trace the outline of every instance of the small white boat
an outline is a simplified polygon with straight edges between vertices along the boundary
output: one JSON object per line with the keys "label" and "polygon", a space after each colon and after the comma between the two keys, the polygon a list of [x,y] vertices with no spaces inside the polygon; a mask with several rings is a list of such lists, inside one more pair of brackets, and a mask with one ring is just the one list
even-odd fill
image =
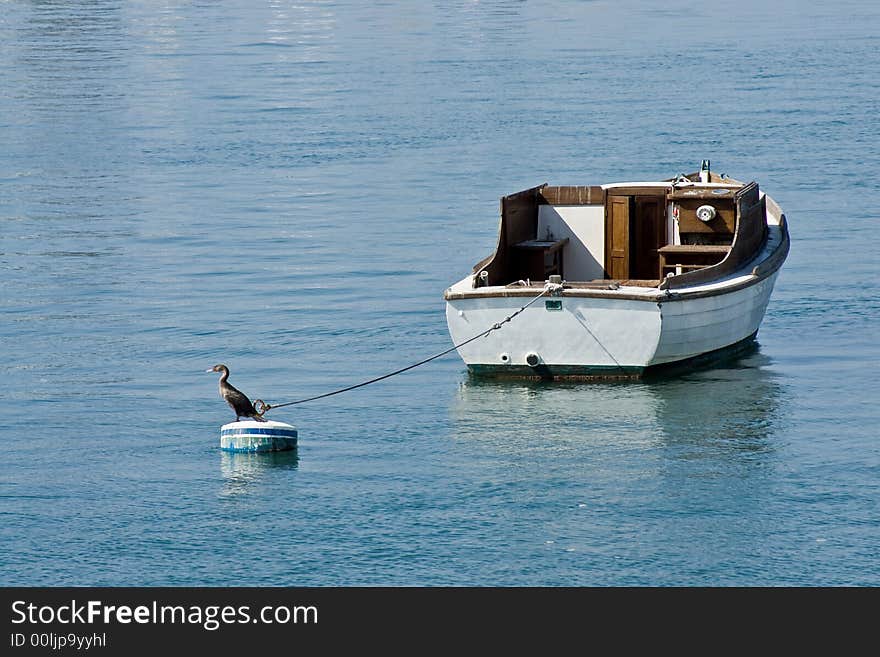
{"label": "small white boat", "polygon": [[454,343],[459,345],[507,318],[538,295],[544,295],[509,322],[485,336],[459,347],[458,352],[471,371],[479,375],[542,378],[636,378],[665,366],[688,366],[730,354],[753,341],[762,322],[776,278],[789,250],[788,230],[782,209],[753,182],[746,184],[711,172],[705,159],[699,172],[664,181],[615,183],[598,186],[539,186],[501,198],[500,236],[494,253],[476,265],[472,273],[445,290],[448,326]]}

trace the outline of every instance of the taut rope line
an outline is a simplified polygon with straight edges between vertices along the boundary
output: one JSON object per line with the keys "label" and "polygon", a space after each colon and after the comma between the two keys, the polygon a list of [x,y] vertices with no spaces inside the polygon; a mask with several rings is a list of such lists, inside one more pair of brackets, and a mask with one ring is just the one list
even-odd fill
{"label": "taut rope line", "polygon": [[304,403],[336,395],[375,383],[423,365],[439,358],[482,337],[488,336],[491,332],[499,329],[537,301],[549,293],[559,290],[563,286],[553,283],[547,283],[541,293],[532,299],[518,310],[486,330],[461,343],[423,360],[381,376],[353,385],[326,393],[294,401],[277,404],[268,404],[258,398],[254,403],[260,417],[272,409]]}

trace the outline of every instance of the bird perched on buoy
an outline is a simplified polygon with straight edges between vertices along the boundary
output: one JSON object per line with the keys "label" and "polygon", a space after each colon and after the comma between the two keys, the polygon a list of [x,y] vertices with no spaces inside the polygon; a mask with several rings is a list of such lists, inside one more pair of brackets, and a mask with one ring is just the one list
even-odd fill
{"label": "bird perched on buoy", "polygon": [[266,422],[257,411],[254,405],[249,398],[236,388],[228,383],[229,371],[228,367],[223,364],[218,364],[205,372],[220,372],[219,386],[220,396],[226,401],[236,414],[236,422],[242,417],[249,418],[261,422]]}

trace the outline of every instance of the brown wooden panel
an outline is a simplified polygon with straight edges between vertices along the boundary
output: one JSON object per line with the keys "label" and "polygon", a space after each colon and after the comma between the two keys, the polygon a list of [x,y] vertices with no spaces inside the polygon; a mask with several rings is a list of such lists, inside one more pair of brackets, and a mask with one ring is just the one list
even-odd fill
{"label": "brown wooden panel", "polygon": [[702,199],[714,201],[732,200],[736,192],[736,188],[727,189],[715,188],[694,188],[689,187],[685,188],[677,188],[666,196],[668,200],[695,199]]}
{"label": "brown wooden panel", "polygon": [[737,205],[741,208],[746,208],[751,206],[758,202],[760,194],[757,182],[752,181],[736,192],[735,197]]}
{"label": "brown wooden panel", "polygon": [[652,187],[628,186],[626,187],[614,187],[606,190],[606,195],[625,196],[665,196],[673,190],[672,186]]}
{"label": "brown wooden panel", "polygon": [[502,218],[506,232],[506,242],[508,246],[526,240],[535,239],[537,228],[538,208],[537,195],[540,188],[534,188],[506,196],[501,199],[501,208]]}
{"label": "brown wooden panel", "polygon": [[547,186],[542,188],[539,194],[539,202],[551,205],[602,205],[605,201],[605,191],[599,186]]}
{"label": "brown wooden panel", "polygon": [[760,197],[757,183],[752,183],[744,188],[736,196],[737,213],[738,217],[737,230],[729,259],[732,266],[738,266],[751,260],[762,247],[767,235],[766,218],[766,204],[765,199]]}
{"label": "brown wooden panel", "polygon": [[[678,220],[680,233],[696,233],[733,234],[735,230],[735,215],[733,199],[717,200],[710,202],[704,199],[683,199],[674,202],[679,209],[679,215]],[[704,222],[697,218],[696,211],[701,205],[713,205],[716,211],[716,217],[709,222]]]}
{"label": "brown wooden panel", "polygon": [[607,196],[606,237],[606,258],[605,267],[608,277],[612,279],[625,279],[630,278],[629,269],[629,238],[630,208],[631,198],[627,196]]}
{"label": "brown wooden panel", "polygon": [[[500,202],[501,219],[498,242],[494,253],[488,258],[483,260],[474,268],[474,272],[486,271],[489,275],[488,286],[500,285],[524,277],[517,271],[523,267],[528,267],[528,263],[518,262],[518,252],[510,248],[514,243],[536,238],[537,224],[538,193],[543,185],[503,197]],[[479,277],[475,282],[479,286]]]}
{"label": "brown wooden panel", "polygon": [[752,182],[742,188],[735,196],[736,212],[736,227],[729,254],[716,265],[665,279],[661,285],[661,289],[676,289],[712,280],[737,270],[755,257],[766,239],[766,206],[765,199],[760,197],[757,183]]}

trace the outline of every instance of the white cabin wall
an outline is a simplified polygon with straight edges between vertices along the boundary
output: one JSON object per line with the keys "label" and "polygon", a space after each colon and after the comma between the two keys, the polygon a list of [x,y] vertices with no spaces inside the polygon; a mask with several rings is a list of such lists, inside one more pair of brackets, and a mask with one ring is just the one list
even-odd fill
{"label": "white cabin wall", "polygon": [[604,205],[580,206],[561,206],[539,205],[537,239],[542,240],[546,238],[549,231],[554,239],[569,238],[569,243],[563,248],[564,278],[570,281],[584,281],[604,278],[605,214]]}

